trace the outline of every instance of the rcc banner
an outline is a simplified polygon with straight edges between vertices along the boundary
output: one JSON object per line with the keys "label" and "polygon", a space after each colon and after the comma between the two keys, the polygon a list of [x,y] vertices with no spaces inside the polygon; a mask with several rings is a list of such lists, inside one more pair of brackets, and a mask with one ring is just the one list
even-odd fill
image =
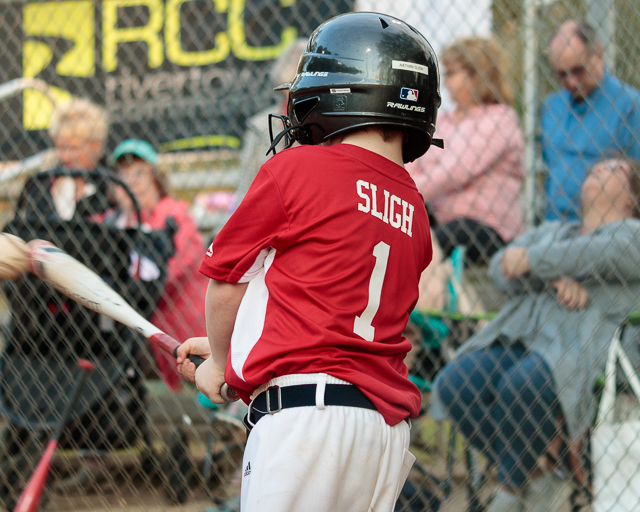
{"label": "rcc banner", "polygon": [[[296,37],[306,37],[321,23],[330,17],[353,9],[353,0],[336,0],[308,3],[296,0],[78,0],[39,2],[0,2],[0,37],[3,42],[0,52],[0,84],[19,77],[36,77],[50,84],[54,101],[72,95],[84,97],[107,107],[112,123],[110,146],[125,138],[145,135],[162,150],[240,146],[246,118],[266,107],[273,99],[267,73],[272,62]],[[1,105],[3,139],[0,150],[5,158],[19,159],[46,145],[46,134],[53,106],[52,100],[40,91],[29,89],[16,99]]]}

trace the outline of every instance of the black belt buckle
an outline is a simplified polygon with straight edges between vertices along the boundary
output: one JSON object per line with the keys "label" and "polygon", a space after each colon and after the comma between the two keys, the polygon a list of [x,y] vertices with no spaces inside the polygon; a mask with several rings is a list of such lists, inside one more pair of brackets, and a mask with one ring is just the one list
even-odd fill
{"label": "black belt buckle", "polygon": [[[274,414],[282,410],[282,399],[281,388],[276,385],[271,387],[266,390],[266,412],[269,414]],[[271,393],[272,389],[276,391],[277,408],[273,409],[271,407]]]}

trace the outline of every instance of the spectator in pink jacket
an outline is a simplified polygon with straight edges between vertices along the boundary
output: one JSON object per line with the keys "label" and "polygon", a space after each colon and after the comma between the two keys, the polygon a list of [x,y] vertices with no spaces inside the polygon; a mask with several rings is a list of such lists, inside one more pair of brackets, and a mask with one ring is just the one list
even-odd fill
{"label": "spectator in pink jacket", "polygon": [[[151,145],[141,140],[129,139],[117,146],[112,155],[116,173],[130,188],[139,204],[143,229],[164,229],[169,216],[173,218],[178,228],[174,237],[175,253],[168,263],[168,275],[164,292],[151,321],[156,326],[181,342],[191,337],[206,335],[204,304],[208,279],[199,272],[200,261],[205,248],[201,236],[185,202],[170,197],[167,175],[156,166],[157,154]],[[181,383],[174,359],[150,343],[159,370],[168,386],[176,392],[180,387]],[[117,224],[121,227],[136,226],[137,222],[129,196],[117,187],[116,192],[119,209]],[[140,267],[140,273],[145,272],[143,260]]]}
{"label": "spectator in pink jacket", "polygon": [[432,223],[434,242],[436,239],[447,257],[456,246],[467,246],[467,259],[474,262],[483,262],[518,234],[524,228],[519,200],[523,176],[522,159],[524,144],[516,113],[510,106],[514,98],[502,73],[502,52],[497,41],[478,37],[457,40],[443,51],[442,61],[444,68],[445,83],[456,106],[455,111],[438,114],[436,135],[445,140],[445,150],[429,152],[407,167],[427,205]]}

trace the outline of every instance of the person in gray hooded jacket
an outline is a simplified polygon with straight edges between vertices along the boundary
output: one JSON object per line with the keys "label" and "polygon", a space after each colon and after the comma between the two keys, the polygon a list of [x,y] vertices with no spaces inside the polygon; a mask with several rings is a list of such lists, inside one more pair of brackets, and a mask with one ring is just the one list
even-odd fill
{"label": "person in gray hooded jacket", "polygon": [[[492,257],[489,273],[495,285],[511,297],[494,319],[463,345],[438,376],[431,399],[431,415],[437,419],[450,419],[470,442],[496,464],[500,485],[489,510],[517,512],[534,510],[555,511],[570,494],[572,488],[557,472],[541,470],[538,460],[549,451],[563,424],[570,441],[578,444],[596,415],[595,382],[604,373],[607,350],[615,331],[632,311],[640,308],[640,163],[624,158],[611,158],[595,165],[581,188],[581,220],[566,223],[548,222],[528,231]],[[628,329],[624,341],[625,349],[634,362],[640,362],[636,329]],[[527,492],[536,494],[527,500]]]}

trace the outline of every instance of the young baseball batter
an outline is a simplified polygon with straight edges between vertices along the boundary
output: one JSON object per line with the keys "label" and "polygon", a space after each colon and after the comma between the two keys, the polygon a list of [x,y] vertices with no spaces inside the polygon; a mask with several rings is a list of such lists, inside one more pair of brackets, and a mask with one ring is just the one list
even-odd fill
{"label": "young baseball batter", "polygon": [[[431,256],[429,224],[423,200],[402,164],[423,154],[431,145],[440,98],[437,60],[427,40],[404,22],[380,13],[351,13],[328,20],[312,34],[289,89],[287,133],[303,145],[280,152],[263,165],[240,206],[208,249],[200,271],[211,278],[207,294],[207,339],[189,339],[181,348],[179,362],[189,353],[212,354],[196,371],[196,384],[213,402],[221,403],[220,386],[226,381],[250,407],[246,422],[252,428],[244,454],[241,508],[244,512],[391,511],[415,458],[409,452],[410,418],[418,415],[422,396],[408,378],[404,360],[411,343],[401,335],[418,297],[418,281]],[[186,360],[180,369],[188,376],[196,368]]]}

